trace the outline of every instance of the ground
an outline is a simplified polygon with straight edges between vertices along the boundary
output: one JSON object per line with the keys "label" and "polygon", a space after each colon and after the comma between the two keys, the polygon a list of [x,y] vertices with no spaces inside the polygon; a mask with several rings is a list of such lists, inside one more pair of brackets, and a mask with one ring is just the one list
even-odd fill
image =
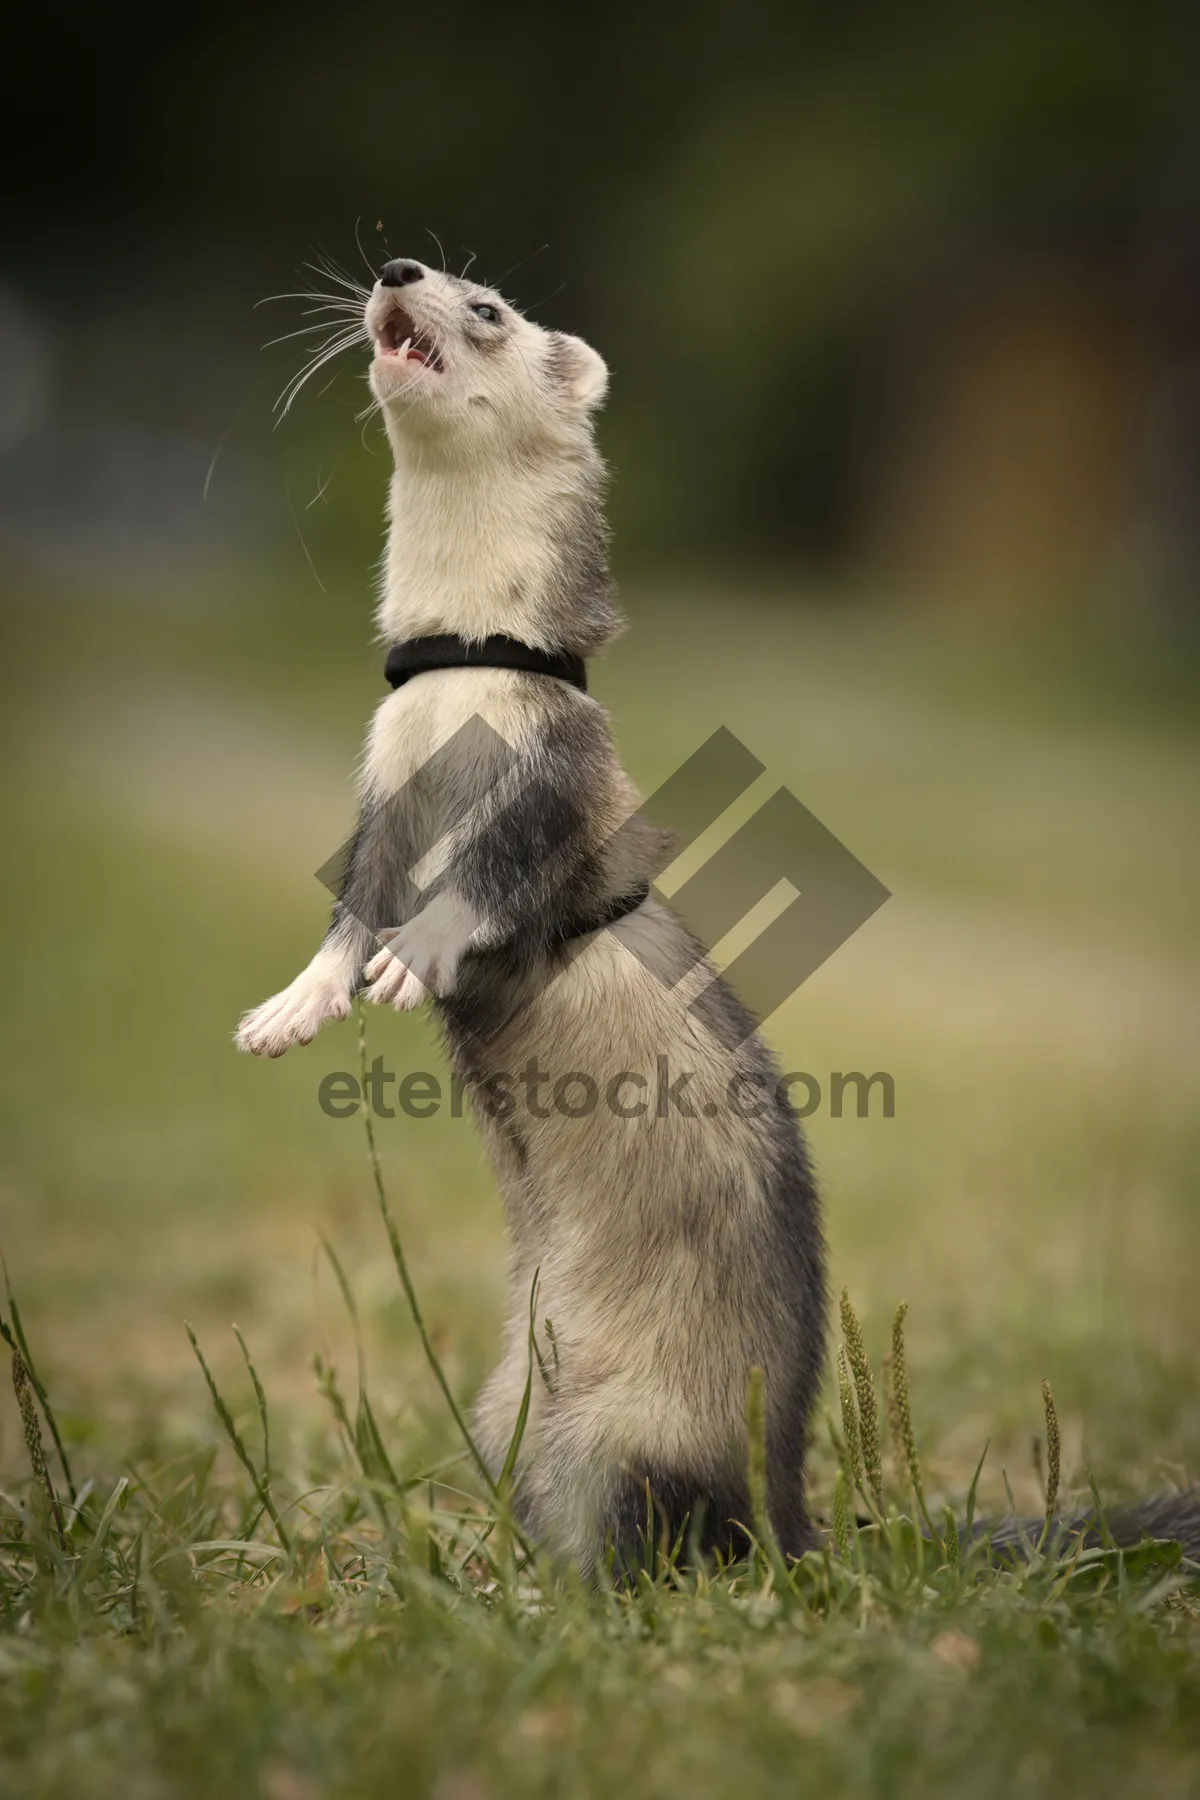
{"label": "ground", "polygon": [[[0,1787],[8,1794],[316,1798],[401,1793],[473,1800],[512,1795],[1194,1793],[1200,1785],[1200,1613],[1169,1564],[996,1576],[950,1570],[903,1532],[786,1579],[765,1560],[731,1578],[601,1596],[546,1585],[502,1527],[488,1535],[454,1425],[423,1357],[378,1213],[360,1118],[332,1119],[317,1102],[323,1077],[358,1066],[353,1019],[276,1064],[236,1056],[229,1038],[240,1013],[290,980],[316,943],[328,899],[314,876],[349,830],[357,739],[380,682],[360,592],[277,594],[231,576],[211,591],[198,575],[194,598],[37,591],[9,619],[3,816],[9,853],[0,1246],[77,1481],[96,1483],[64,1553],[38,1513],[16,1404],[0,1399],[0,1518],[24,1511],[25,1550],[0,1551]],[[649,790],[718,725],[728,725],[767,765],[757,798],[785,783],[887,884],[894,897],[769,1022],[783,1064],[816,1075],[826,1098],[807,1124],[824,1192],[834,1287],[852,1292],[877,1370],[896,1303],[906,1300],[913,1408],[931,1514],[962,1506],[984,1443],[978,1510],[1044,1506],[1033,1450],[1048,1376],[1062,1423],[1063,1496],[1124,1498],[1200,1476],[1200,1378],[1195,1353],[1197,1013],[1197,737],[1172,660],[1144,644],[1113,651],[1048,622],[1024,631],[685,587],[628,596],[635,629],[595,672],[634,777]],[[492,1181],[468,1120],[379,1120],[381,1171],[429,1330],[454,1394],[469,1399],[497,1350],[505,1247]],[[218,1419],[181,1321],[188,1318],[257,1469],[262,1426],[231,1321],[243,1331],[271,1409],[273,1495],[294,1553],[288,1562]],[[357,1296],[382,1461],[367,1428],[353,1451],[329,1403],[358,1384],[350,1323],[321,1233]],[[428,1020],[371,1012],[367,1048],[399,1073],[445,1070]],[[827,1078],[848,1068],[893,1075],[895,1116],[831,1116]],[[836,1463],[823,1419],[814,1454],[814,1504],[828,1518]],[[890,1461],[893,1518],[913,1504]],[[196,1550],[247,1534],[258,1550]]]}

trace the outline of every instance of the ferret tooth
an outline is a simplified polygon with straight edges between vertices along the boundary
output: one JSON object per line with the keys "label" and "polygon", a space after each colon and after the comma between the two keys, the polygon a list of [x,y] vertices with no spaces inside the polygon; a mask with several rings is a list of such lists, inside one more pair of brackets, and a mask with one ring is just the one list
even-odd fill
{"label": "ferret tooth", "polygon": [[408,336],[399,347],[398,354],[405,354],[412,344],[413,340],[411,336]]}

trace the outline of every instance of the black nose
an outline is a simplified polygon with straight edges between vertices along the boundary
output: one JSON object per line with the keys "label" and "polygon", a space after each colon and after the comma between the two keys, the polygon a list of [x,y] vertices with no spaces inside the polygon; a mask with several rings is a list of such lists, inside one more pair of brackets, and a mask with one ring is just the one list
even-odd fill
{"label": "black nose", "polygon": [[391,287],[401,286],[417,282],[423,278],[424,270],[418,262],[400,259],[396,259],[388,262],[383,268],[379,277],[381,285]]}

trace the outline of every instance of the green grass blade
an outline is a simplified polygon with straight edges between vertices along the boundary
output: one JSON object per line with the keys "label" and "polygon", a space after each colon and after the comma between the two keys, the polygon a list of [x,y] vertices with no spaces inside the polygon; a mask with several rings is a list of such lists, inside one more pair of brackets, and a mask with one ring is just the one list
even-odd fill
{"label": "green grass blade", "polygon": [[[377,1202],[383,1220],[394,1262],[425,1356],[461,1437],[490,1495],[497,1496],[497,1484],[479,1450],[455,1397],[428,1332],[408,1267],[401,1241],[388,1204],[373,1126],[370,1107],[364,1106],[362,1111]],[[367,1073],[365,1020],[362,1001],[358,998],[358,1045],[362,1090],[367,1092]]]}
{"label": "green grass blade", "polygon": [[266,1488],[246,1448],[230,1411],[216,1384],[190,1322],[184,1321],[186,1331],[194,1353],[203,1373],[218,1417],[239,1460],[249,1475],[259,1498],[271,1518],[282,1546],[290,1556],[291,1542],[272,1496]]}
{"label": "green grass blade", "polygon": [[120,1477],[101,1514],[91,1541],[81,1559],[75,1575],[75,1586],[79,1591],[85,1588],[100,1560],[114,1516],[130,1486],[128,1478]]}
{"label": "green grass blade", "polygon": [[365,1474],[373,1478],[381,1478],[398,1492],[400,1484],[385,1447],[369,1398],[366,1358],[359,1312],[352,1286],[334,1247],[323,1232],[318,1231],[319,1242],[337,1281],[351,1324],[355,1347],[358,1383],[357,1415],[351,1437]]}
{"label": "green grass blade", "polygon": [[241,1351],[252,1382],[259,1414],[263,1438],[263,1466],[262,1477],[264,1486],[270,1486],[270,1432],[268,1407],[264,1390],[240,1328],[234,1323],[232,1329]]}
{"label": "green grass blade", "polygon": [[978,1486],[982,1470],[990,1444],[990,1437],[985,1443],[977,1463],[967,1495],[965,1518],[964,1541],[968,1548],[972,1540],[974,1519]]}

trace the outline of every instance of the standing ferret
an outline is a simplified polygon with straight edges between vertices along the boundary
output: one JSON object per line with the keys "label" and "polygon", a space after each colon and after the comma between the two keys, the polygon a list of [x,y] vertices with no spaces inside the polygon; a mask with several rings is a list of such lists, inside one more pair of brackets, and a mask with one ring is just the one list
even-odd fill
{"label": "standing ferret", "polygon": [[[405,259],[388,262],[367,301],[364,324],[374,348],[370,377],[394,453],[380,622],[394,691],[377,709],[364,751],[359,818],[324,944],[292,985],[242,1018],[238,1047],[276,1057],[349,1012],[354,993],[408,1011],[431,999],[490,1150],[512,1231],[510,1305],[504,1356],[479,1398],[475,1421],[483,1455],[500,1472],[528,1378],[530,1294],[553,1327],[554,1372],[533,1385],[515,1492],[516,1511],[531,1535],[590,1575],[609,1550],[627,1573],[641,1558],[649,1495],[670,1542],[686,1531],[696,1549],[740,1550],[749,1513],[745,1404],[751,1368],[765,1371],[768,1507],[782,1550],[799,1556],[816,1540],[803,1495],[806,1435],[823,1367],[826,1301],[825,1260],[816,1193],[799,1126],[752,1021],[651,885],[672,852],[646,820],[614,750],[606,711],[587,695],[583,661],[619,632],[607,569],[602,466],[591,423],[608,385],[603,360],[579,338],[539,329],[492,290]],[[1090,1542],[1173,1536],[1200,1567],[1200,1488],[1061,1524]],[[997,1557],[1024,1554],[1022,1522],[1006,1521],[989,1535]],[[568,1104],[568,1092],[603,1083],[606,1106]]]}
{"label": "standing ferret", "polygon": [[[582,663],[621,629],[607,570],[604,475],[592,424],[608,385],[605,363],[582,339],[538,328],[492,290],[404,258],[386,264],[364,310],[374,354],[369,375],[394,454],[379,628],[393,648],[395,691],[378,706],[364,746],[360,815],[330,926],[312,962],[288,987],[242,1018],[238,1047],[276,1057],[348,1013],[354,993],[408,1011],[431,999],[490,1151],[512,1232],[510,1303],[504,1355],[477,1402],[476,1431],[484,1458],[499,1473],[527,1381],[530,1292],[553,1329],[556,1360],[548,1383],[535,1382],[516,1486],[515,1509],[530,1534],[589,1574],[610,1548],[623,1568],[636,1562],[651,1492],[661,1528],[702,1548],[738,1549],[749,1514],[745,1406],[750,1369],[764,1369],[770,1514],[783,1551],[798,1556],[815,1541],[804,1500],[805,1438],[823,1366],[826,1302],[824,1247],[812,1174],[799,1128],[761,1038],[680,922],[649,888],[670,857],[620,765],[606,711],[584,691]],[[515,1101],[508,1072],[535,1069],[548,1091],[586,1071],[609,1101],[592,1109]],[[681,1104],[655,1102],[663,1070],[687,1077]],[[750,1083],[767,1098],[750,1117],[730,1099]],[[692,1005],[704,990],[706,1024]]]}

